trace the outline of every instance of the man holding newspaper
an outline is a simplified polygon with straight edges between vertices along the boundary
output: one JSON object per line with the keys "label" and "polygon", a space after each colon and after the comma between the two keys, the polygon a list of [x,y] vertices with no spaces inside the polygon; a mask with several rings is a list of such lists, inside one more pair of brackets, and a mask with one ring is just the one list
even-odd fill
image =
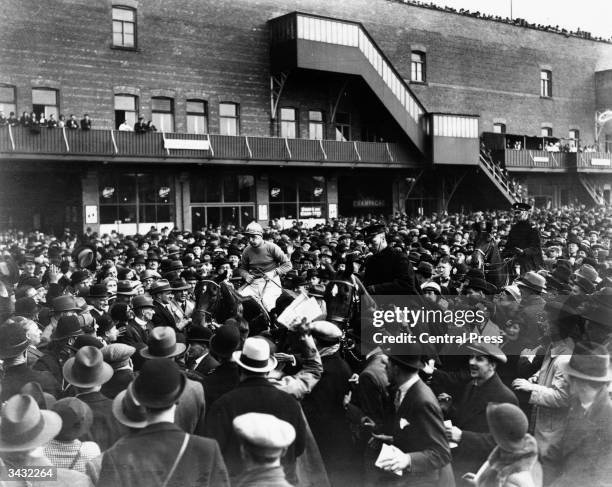
{"label": "man holding newspaper", "polygon": [[261,300],[265,308],[269,311],[275,307],[276,301],[282,291],[280,276],[285,274],[293,268],[289,259],[277,245],[263,239],[263,228],[256,222],[251,222],[245,229],[250,244],[244,249],[238,271],[239,275],[247,282],[238,290],[242,296],[255,296]]}

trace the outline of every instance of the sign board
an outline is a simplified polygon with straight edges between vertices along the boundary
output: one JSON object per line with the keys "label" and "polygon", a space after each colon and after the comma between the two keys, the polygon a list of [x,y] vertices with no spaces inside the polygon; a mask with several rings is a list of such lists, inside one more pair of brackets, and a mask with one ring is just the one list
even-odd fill
{"label": "sign board", "polygon": [[201,140],[179,139],[174,139],[164,138],[164,149],[176,149],[197,150],[201,150],[206,151],[210,150],[210,144],[209,140]]}
{"label": "sign board", "polygon": [[260,204],[262,205],[258,205],[258,219],[261,220],[268,220],[268,205],[264,204]]}
{"label": "sign board", "polygon": [[548,157],[540,156],[534,156],[533,158],[534,162],[548,163],[549,162],[549,158]]}
{"label": "sign board", "polygon": [[85,208],[85,223],[88,224],[97,224],[98,222],[98,209],[97,205],[86,205]]}
{"label": "sign board", "polygon": [[381,207],[382,207],[386,206],[386,202],[384,200],[372,199],[362,199],[360,200],[354,200],[353,203],[353,207],[356,208]]}
{"label": "sign board", "polygon": [[591,165],[596,166],[609,166],[612,164],[611,163],[610,159],[593,158],[592,160],[591,158]]}
{"label": "sign board", "polygon": [[333,203],[331,204],[329,204],[328,211],[328,218],[332,219],[338,217],[337,204]]}

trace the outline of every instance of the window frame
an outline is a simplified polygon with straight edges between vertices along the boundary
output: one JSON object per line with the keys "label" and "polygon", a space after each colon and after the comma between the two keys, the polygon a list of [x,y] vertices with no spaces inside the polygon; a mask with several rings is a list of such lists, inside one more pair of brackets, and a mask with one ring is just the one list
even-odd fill
{"label": "window frame", "polygon": [[[294,107],[289,106],[279,107],[279,136],[285,138],[289,138],[293,139],[298,138],[299,133],[298,128],[298,109]],[[287,119],[283,118],[283,110],[291,110],[293,113],[293,119]],[[290,127],[288,126],[292,125],[293,135],[286,133],[285,127]]]}
{"label": "window frame", "polygon": [[139,96],[127,93],[114,93],[113,99],[115,122],[116,129],[118,129],[122,122],[119,122],[117,115],[118,111],[124,112],[124,116],[124,120],[127,120],[125,113],[129,113],[132,111],[125,110],[121,110],[116,108],[116,101],[117,97],[128,97],[134,99],[134,122],[130,123],[130,126],[133,128],[135,124],[138,120],[139,114]]}
{"label": "window frame", "polygon": [[[44,110],[45,118],[49,118],[50,113],[53,113],[57,121],[59,118],[59,114],[61,113],[59,100],[60,98],[59,93],[60,95],[59,89],[46,87],[32,87],[31,94],[31,103],[32,109],[39,117],[40,113],[36,111],[35,106],[43,106]],[[42,104],[38,103],[34,103],[34,91],[44,91],[51,92],[55,93],[55,105]],[[55,107],[55,112],[48,112],[46,107]]]}
{"label": "window frame", "polygon": [[[427,81],[427,72],[426,74],[427,58],[425,51],[415,50],[411,51],[410,68],[410,79],[411,83],[418,83],[425,84]],[[418,68],[420,65],[420,71],[421,79],[416,79],[416,75],[418,72]],[[413,58],[416,55],[420,56],[420,62],[413,59]]]}
{"label": "window frame", "polygon": [[[208,113],[209,115],[208,102],[202,99],[191,98],[186,100],[186,132],[196,134],[205,134],[209,133],[209,126]],[[195,117],[202,118],[204,122],[204,131],[202,132],[194,131],[196,132],[190,132],[189,128],[191,123],[189,123],[190,117]],[[203,107],[203,112],[195,112],[189,111],[189,103],[201,103]]]}
{"label": "window frame", "polygon": [[[241,131],[240,122],[241,115],[240,110],[240,104],[235,102],[224,102],[219,102],[219,134],[222,135],[235,136],[239,136]],[[235,125],[236,133],[224,133],[222,130],[224,126],[223,120],[235,120]],[[225,105],[230,105],[235,107],[235,116],[221,115],[221,107]]]}
{"label": "window frame", "polygon": [[[124,5],[111,5],[111,46],[113,49],[128,50],[138,50],[137,33],[137,10],[136,8]],[[125,41],[125,33],[124,24],[129,23],[133,24],[133,46],[127,46],[124,44],[115,44],[115,32],[114,28],[115,22],[120,22],[122,27],[121,33],[123,42]],[[115,19],[114,15],[116,9],[129,11],[133,13],[133,22],[123,20]]]}
{"label": "window frame", "polygon": [[[175,131],[176,124],[175,115],[175,102],[174,98],[169,97],[165,96],[152,96],[151,99],[151,110],[152,118],[151,116],[152,123],[160,133],[161,132],[171,133]],[[157,122],[156,118],[156,114],[169,114],[171,117],[171,122],[172,126],[170,130],[164,130],[163,126]],[[164,100],[170,102],[170,111],[163,111],[159,109],[154,108],[154,100]]]}
{"label": "window frame", "polygon": [[[553,137],[553,128],[550,126],[545,126],[541,127],[541,137],[547,138],[548,137]],[[544,131],[546,131],[546,134],[544,134]]]}
{"label": "window frame", "polygon": [[[504,134],[506,133],[507,128],[505,123],[499,122],[497,122],[493,124],[493,133]],[[496,130],[498,126],[500,131],[496,131]]]}
{"label": "window frame", "polygon": [[552,71],[547,69],[540,69],[540,98],[553,98],[553,82]]}
{"label": "window frame", "polygon": [[[308,110],[308,136],[309,140],[325,140],[325,127],[324,112],[321,110]],[[321,137],[313,137],[313,127],[319,127],[321,132]],[[320,114],[320,120],[314,119],[310,116],[314,113]]]}

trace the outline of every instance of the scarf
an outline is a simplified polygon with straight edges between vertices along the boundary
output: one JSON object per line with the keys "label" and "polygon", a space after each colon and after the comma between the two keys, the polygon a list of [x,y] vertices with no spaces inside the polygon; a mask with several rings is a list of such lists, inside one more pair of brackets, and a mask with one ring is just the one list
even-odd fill
{"label": "scarf", "polygon": [[487,461],[489,465],[479,477],[477,487],[503,487],[511,474],[530,470],[537,460],[537,443],[533,436],[526,434],[523,440],[523,444],[521,448],[513,451],[502,450],[499,446],[495,447],[489,456]]}

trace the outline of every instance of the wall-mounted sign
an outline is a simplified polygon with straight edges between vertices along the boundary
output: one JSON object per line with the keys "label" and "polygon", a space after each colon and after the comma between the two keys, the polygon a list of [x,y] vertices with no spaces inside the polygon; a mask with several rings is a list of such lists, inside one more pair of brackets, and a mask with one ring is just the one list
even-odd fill
{"label": "wall-mounted sign", "polygon": [[98,209],[97,205],[86,205],[85,208],[85,223],[88,224],[97,224],[98,222]]}
{"label": "wall-mounted sign", "polygon": [[333,203],[328,205],[328,216],[330,219],[337,218],[338,214],[337,209],[337,204]]}
{"label": "wall-mounted sign", "polygon": [[103,198],[108,199],[112,197],[114,195],[115,189],[114,187],[104,187],[102,193]]}
{"label": "wall-mounted sign", "polygon": [[611,163],[610,159],[593,158],[592,160],[591,158],[591,165],[598,166],[609,166],[612,164]]}
{"label": "wall-mounted sign", "polygon": [[166,198],[169,194],[171,190],[169,187],[161,187],[158,192],[160,198]]}
{"label": "wall-mounted sign", "polygon": [[307,206],[301,206],[300,209],[300,218],[320,218],[322,215],[322,210],[320,206],[315,206],[311,207]]}
{"label": "wall-mounted sign", "polygon": [[270,191],[270,196],[273,198],[277,198],[280,194],[281,190],[277,187],[273,187]]}
{"label": "wall-mounted sign", "polygon": [[258,219],[261,220],[268,220],[268,205],[264,204],[260,205],[258,205]]}
{"label": "wall-mounted sign", "polygon": [[194,140],[176,139],[172,139],[164,138],[164,149],[178,149],[197,150],[201,150],[206,151],[210,150],[210,142],[207,140]]}
{"label": "wall-mounted sign", "polygon": [[353,207],[356,208],[383,207],[387,205],[386,204],[385,200],[371,199],[362,199],[358,200],[354,200],[353,203]]}
{"label": "wall-mounted sign", "polygon": [[315,189],[314,187],[313,194],[316,198],[317,197],[321,196],[323,193],[323,188],[321,187],[316,187]]}
{"label": "wall-mounted sign", "polygon": [[549,158],[548,157],[540,156],[534,156],[533,158],[534,162],[538,162],[547,163],[549,162]]}

